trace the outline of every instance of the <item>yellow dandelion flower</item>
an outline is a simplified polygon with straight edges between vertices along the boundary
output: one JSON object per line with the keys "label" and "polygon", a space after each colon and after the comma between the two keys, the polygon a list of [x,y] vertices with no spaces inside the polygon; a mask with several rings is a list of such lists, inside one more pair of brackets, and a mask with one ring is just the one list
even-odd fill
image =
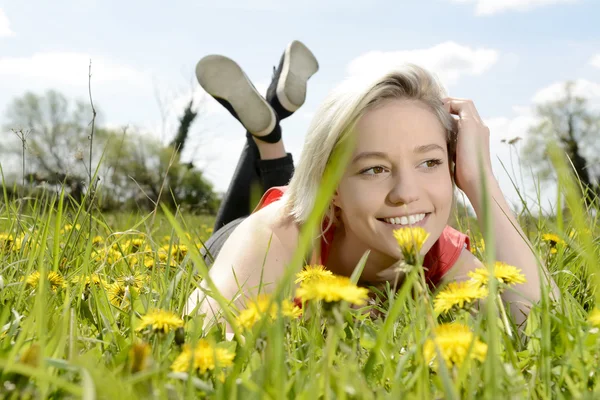
{"label": "yellow dandelion flower", "polygon": [[[276,318],[279,311],[278,305],[274,302],[271,301],[271,297],[269,295],[261,294],[255,299],[248,301],[246,309],[242,310],[236,318],[237,324],[243,328],[250,329],[266,314],[272,319]],[[302,312],[301,309],[289,301],[283,301],[281,304],[281,313],[283,317],[296,318],[300,316]]]}
{"label": "yellow dandelion flower", "polygon": [[284,317],[288,317],[293,319],[298,318],[302,316],[302,309],[300,308],[294,303],[290,301],[286,300],[284,300],[281,305],[281,313]]}
{"label": "yellow dandelion flower", "polygon": [[[448,368],[455,366],[460,367],[466,358],[468,356],[481,362],[484,362],[487,352],[487,345],[477,339],[467,326],[457,323],[451,323],[438,326],[434,331],[433,339],[428,339],[424,345],[424,356],[429,363],[437,358],[436,345],[439,350]],[[468,352],[473,342],[473,346],[470,353]]]}
{"label": "yellow dandelion flower", "polygon": [[[47,273],[47,278],[50,284],[51,289],[55,291],[59,288],[64,287],[65,281],[63,277],[57,272],[52,271]],[[25,278],[26,284],[34,288],[38,286],[41,275],[37,270]]]}
{"label": "yellow dandelion flower", "polygon": [[92,240],[92,243],[95,245],[99,245],[103,244],[105,240],[104,239],[103,237],[98,235],[99,236],[95,236]]}
{"label": "yellow dandelion flower", "polygon": [[42,352],[40,347],[38,343],[34,343],[24,351],[19,358],[19,362],[30,366],[36,368],[38,367],[42,356]]}
{"label": "yellow dandelion flower", "polygon": [[176,358],[170,368],[176,372],[187,372],[190,370],[204,373],[215,370],[217,368],[226,368],[232,365],[235,353],[227,349],[212,345],[205,339],[200,339],[197,344],[194,350],[188,344],[184,345],[182,353]]}
{"label": "yellow dandelion flower", "polygon": [[134,343],[131,348],[129,352],[130,366],[131,373],[136,373],[145,370],[150,366],[151,362],[151,347],[146,343],[143,342],[139,343]]}
{"label": "yellow dandelion flower", "polygon": [[422,247],[430,235],[426,230],[421,227],[405,227],[393,231],[394,236],[396,239],[404,257],[405,261],[409,264],[415,264]]}
{"label": "yellow dandelion flower", "polygon": [[596,307],[589,313],[588,318],[588,322],[592,325],[596,327],[600,327],[600,309]]}
{"label": "yellow dandelion flower", "polygon": [[295,283],[310,282],[314,280],[327,279],[333,276],[332,272],[328,270],[322,265],[306,265],[302,271],[296,274],[297,280],[296,278]]}
{"label": "yellow dandelion flower", "polygon": [[137,252],[144,245],[145,241],[145,239],[141,238],[135,238],[130,241],[130,250],[133,252]]}
{"label": "yellow dandelion flower", "polygon": [[108,298],[110,303],[118,307],[127,307],[129,304],[129,300],[130,292],[129,287],[121,285],[118,281],[108,286]]}
{"label": "yellow dandelion flower", "polygon": [[444,290],[437,294],[434,300],[434,309],[436,313],[446,313],[455,307],[462,308],[467,304],[474,302],[475,300],[485,298],[488,292],[484,287],[470,283],[472,282],[450,282]]}
{"label": "yellow dandelion flower", "polygon": [[12,234],[2,233],[0,233],[0,251],[10,251],[12,246],[14,242],[14,238]]}
{"label": "yellow dandelion flower", "polygon": [[86,288],[92,284],[99,287],[107,287],[108,283],[101,277],[97,274],[92,274],[88,276],[80,275],[82,276],[76,276],[71,279],[71,283],[76,284],[83,284]]}
{"label": "yellow dandelion flower", "polygon": [[357,305],[364,305],[368,297],[368,289],[359,287],[352,283],[349,278],[335,275],[328,279],[317,280],[308,282],[303,282],[297,290],[296,294],[302,301],[319,300],[329,303],[344,301]]}
{"label": "yellow dandelion flower", "polygon": [[183,245],[173,245],[172,249],[171,250],[171,254],[172,258],[178,262],[182,262],[188,252],[188,250],[187,246]]}
{"label": "yellow dandelion flower", "polygon": [[135,331],[141,331],[150,326],[154,332],[166,333],[183,326],[183,320],[177,315],[169,311],[157,309],[159,310],[153,310],[143,316],[140,326]]}
{"label": "yellow dandelion flower", "polygon": [[551,247],[555,247],[557,244],[564,245],[566,244],[558,235],[550,233],[547,233],[542,235],[542,240],[548,242]]}
{"label": "yellow dandelion flower", "polygon": [[[526,278],[519,268],[497,261],[495,264],[494,273],[496,278],[502,283],[506,285],[521,284],[526,282]],[[482,286],[487,285],[489,280],[489,272],[487,268],[480,268],[469,272],[468,275],[474,284]]]}

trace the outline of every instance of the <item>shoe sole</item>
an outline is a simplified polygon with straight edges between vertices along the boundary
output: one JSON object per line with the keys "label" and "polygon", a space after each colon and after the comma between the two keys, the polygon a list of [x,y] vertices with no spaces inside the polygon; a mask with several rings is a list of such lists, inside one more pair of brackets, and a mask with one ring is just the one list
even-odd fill
{"label": "shoe sole", "polygon": [[256,89],[247,76],[235,61],[220,55],[209,55],[199,61],[196,67],[196,77],[203,89],[212,96],[223,100],[230,104],[242,124],[251,134],[258,137],[267,135],[273,131],[277,122],[274,111],[268,103]]}
{"label": "shoe sole", "polygon": [[319,68],[318,62],[312,52],[302,43],[298,41],[292,41],[287,47],[285,51],[284,62],[280,78],[278,82],[276,91],[279,101],[284,108],[291,112],[295,111],[303,105],[306,98],[306,84],[309,78],[317,72]]}

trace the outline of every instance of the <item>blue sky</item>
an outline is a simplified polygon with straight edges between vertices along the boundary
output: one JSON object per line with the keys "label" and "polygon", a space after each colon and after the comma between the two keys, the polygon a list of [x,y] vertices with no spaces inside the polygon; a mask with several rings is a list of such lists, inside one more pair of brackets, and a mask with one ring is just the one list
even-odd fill
{"label": "blue sky", "polygon": [[[202,114],[195,124],[190,145],[185,154],[203,168],[218,190],[226,189],[244,140],[244,130],[215,102],[204,95],[192,75],[196,62],[206,54],[221,53],[236,60],[260,90],[266,90],[272,70],[287,43],[294,39],[302,40],[318,57],[321,69],[311,80],[306,104],[282,125],[288,150],[298,159],[302,148],[303,137],[315,109],[331,89],[345,77],[379,66],[411,61],[437,72],[452,97],[472,98],[492,131],[492,154],[509,163],[509,149],[501,140],[526,135],[527,127],[536,122],[532,111],[534,104],[554,98],[565,79],[577,80],[577,92],[589,98],[592,105],[600,105],[600,2],[596,0],[463,0],[397,1],[286,0],[156,1],[65,0],[21,2],[0,0],[0,124],[10,100],[28,90],[40,92],[52,87],[73,98],[87,96],[88,61],[92,59],[94,100],[102,111],[104,123],[115,127],[124,125],[167,142],[174,135],[177,115],[191,95],[201,102]],[[496,173],[509,199],[516,198],[504,173],[495,160]]]}

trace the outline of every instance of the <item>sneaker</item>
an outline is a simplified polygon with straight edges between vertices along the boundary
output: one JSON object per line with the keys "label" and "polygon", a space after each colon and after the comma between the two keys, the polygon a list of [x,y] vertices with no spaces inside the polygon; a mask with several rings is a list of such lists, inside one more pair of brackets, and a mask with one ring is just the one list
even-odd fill
{"label": "sneaker", "polygon": [[267,91],[266,99],[271,105],[277,113],[280,119],[286,118],[298,109],[304,104],[306,97],[307,83],[308,79],[318,71],[319,67],[318,63],[314,55],[302,42],[294,40],[288,45],[281,58],[278,68],[275,69],[272,81]]}
{"label": "sneaker", "polygon": [[237,63],[227,57],[219,55],[210,55],[201,59],[196,66],[196,77],[202,88],[228,110],[235,118],[239,120],[249,133],[258,138],[267,142],[274,143],[281,139],[281,134],[276,113],[267,101],[263,98]]}

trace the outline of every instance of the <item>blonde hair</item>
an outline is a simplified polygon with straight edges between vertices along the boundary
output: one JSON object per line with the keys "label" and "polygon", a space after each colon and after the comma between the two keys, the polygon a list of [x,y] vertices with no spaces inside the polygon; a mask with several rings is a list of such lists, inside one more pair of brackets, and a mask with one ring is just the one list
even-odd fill
{"label": "blonde hair", "polygon": [[[446,130],[450,164],[452,163],[456,139],[452,116],[444,109],[441,98],[445,97],[445,92],[436,77],[421,67],[412,64],[408,64],[383,75],[371,78],[355,77],[345,81],[331,93],[317,111],[309,128],[301,156],[283,200],[287,211],[298,224],[306,222],[314,206],[318,189],[332,154],[340,143],[352,132],[357,121],[368,111],[392,99],[418,100],[427,105],[438,118]],[[330,224],[335,222],[334,210],[331,205],[325,216]]]}

